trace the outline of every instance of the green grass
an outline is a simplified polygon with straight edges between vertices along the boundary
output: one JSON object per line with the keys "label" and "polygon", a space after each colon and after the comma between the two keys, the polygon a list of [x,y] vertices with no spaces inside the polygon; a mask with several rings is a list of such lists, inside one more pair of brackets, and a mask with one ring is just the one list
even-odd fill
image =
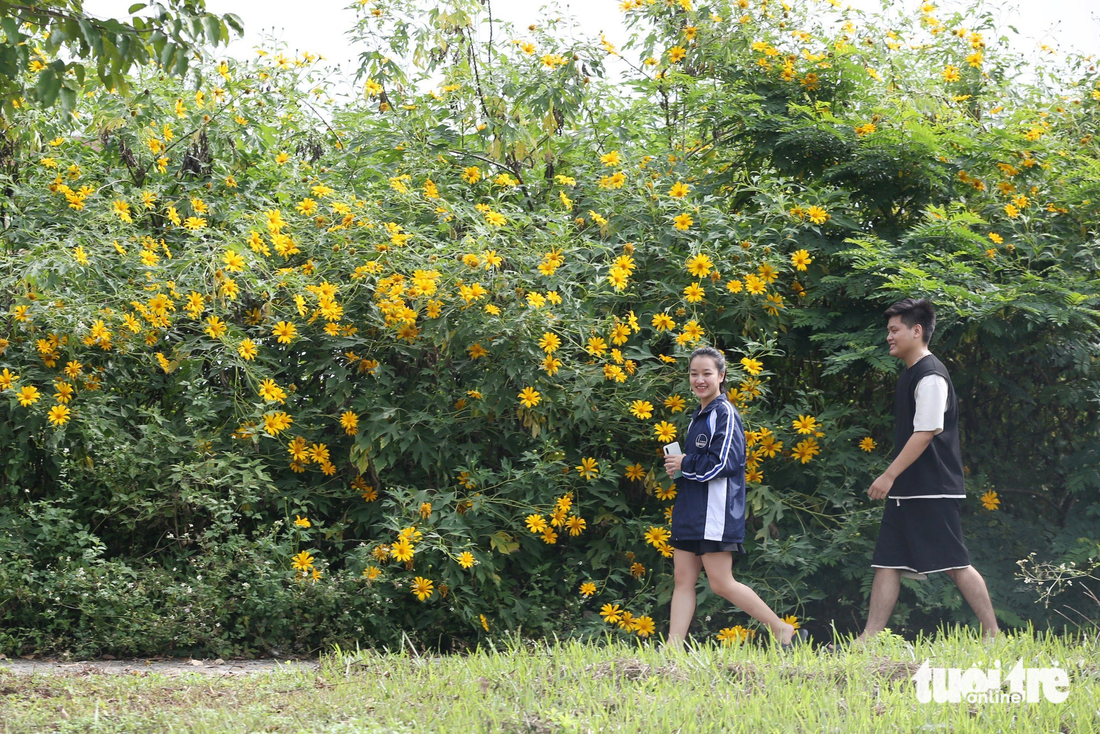
{"label": "green grass", "polygon": [[[237,678],[214,678],[195,673],[171,677],[162,675],[52,674],[19,675],[0,670],[0,732],[42,731],[79,732],[460,732],[471,731],[540,732],[827,732],[941,731],[958,732],[1100,732],[1100,637],[1071,639],[1030,633],[1006,634],[988,647],[970,632],[957,630],[913,643],[885,634],[863,650],[835,653],[803,647],[785,655],[771,644],[724,648],[707,645],[674,654],[654,645],[508,642],[464,656],[422,657],[412,653],[336,652],[323,658],[320,671],[279,671]],[[926,657],[933,666],[991,668],[998,659],[1006,669],[1019,660],[1032,667],[1061,667],[1070,674],[1070,696],[1064,703],[919,704],[910,676]]]}

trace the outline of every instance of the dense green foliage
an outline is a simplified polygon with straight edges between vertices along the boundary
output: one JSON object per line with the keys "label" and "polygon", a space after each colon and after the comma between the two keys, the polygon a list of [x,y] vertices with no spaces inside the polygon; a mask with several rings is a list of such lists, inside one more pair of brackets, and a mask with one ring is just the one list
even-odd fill
{"label": "dense green foliage", "polygon": [[[1083,61],[1028,82],[984,15],[937,20],[931,10],[897,24],[758,3],[625,3],[641,65],[617,85],[601,81],[610,43],[563,45],[553,23],[488,45],[476,40],[476,2],[423,13],[400,2],[368,4],[355,31],[365,45],[362,99],[331,100],[317,58],[268,53],[253,63],[203,63],[186,81],[148,74],[139,98],[92,91],[74,118],[30,106],[8,118],[0,270],[0,650],[126,651],[312,649],[327,640],[461,645],[508,630],[589,636],[608,629],[596,611],[630,612],[619,635],[663,631],[672,568],[662,536],[673,492],[658,466],[660,446],[691,416],[684,355],[701,342],[729,353],[731,393],[750,435],[750,556],[737,573],[779,611],[817,627],[861,621],[879,509],[864,493],[889,453],[894,365],[884,349],[881,310],[902,295],[929,295],[941,310],[933,349],[951,370],[960,396],[970,495],[964,520],[970,548],[1005,624],[1062,624],[1015,576],[1017,558],[1085,562],[1097,555],[1100,254],[1100,142],[1091,137],[1100,109],[1098,74]],[[908,630],[971,617],[955,588],[938,579],[906,588],[894,627]],[[744,619],[704,592],[698,618],[709,632]],[[1089,613],[1079,586],[1065,602]]]}
{"label": "dense green foliage", "polygon": [[[30,104],[48,108],[59,101],[64,112],[72,113],[76,108],[78,95],[95,84],[125,92],[129,90],[130,70],[135,65],[150,64],[183,76],[187,72],[192,56],[207,43],[213,46],[229,41],[231,28],[240,34],[242,28],[239,18],[233,14],[219,16],[205,12],[205,0],[169,0],[168,4],[138,2],[130,5],[130,20],[101,19],[84,12],[82,0],[53,0],[25,2],[0,0],[0,107],[9,119],[15,110]],[[143,10],[148,10],[148,15],[136,15]],[[34,74],[24,74],[28,67]]]}

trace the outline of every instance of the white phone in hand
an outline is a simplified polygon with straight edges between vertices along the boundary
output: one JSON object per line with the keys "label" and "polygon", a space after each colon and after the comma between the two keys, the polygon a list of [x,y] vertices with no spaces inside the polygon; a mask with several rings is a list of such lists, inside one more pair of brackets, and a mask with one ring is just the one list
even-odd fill
{"label": "white phone in hand", "polygon": [[[665,455],[679,455],[683,453],[678,442],[673,442],[662,447]],[[682,476],[679,470],[673,473],[673,478],[678,480]]]}

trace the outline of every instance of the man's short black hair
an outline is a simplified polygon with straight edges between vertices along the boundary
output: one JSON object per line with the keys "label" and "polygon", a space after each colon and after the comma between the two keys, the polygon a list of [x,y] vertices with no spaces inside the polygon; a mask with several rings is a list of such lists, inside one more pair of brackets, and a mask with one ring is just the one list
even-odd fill
{"label": "man's short black hair", "polygon": [[920,299],[905,299],[894,304],[885,311],[885,317],[888,322],[893,316],[899,316],[901,320],[907,327],[912,328],[919,323],[922,327],[922,335],[923,341],[927,346],[935,330],[936,319],[934,306],[929,300],[922,298]]}

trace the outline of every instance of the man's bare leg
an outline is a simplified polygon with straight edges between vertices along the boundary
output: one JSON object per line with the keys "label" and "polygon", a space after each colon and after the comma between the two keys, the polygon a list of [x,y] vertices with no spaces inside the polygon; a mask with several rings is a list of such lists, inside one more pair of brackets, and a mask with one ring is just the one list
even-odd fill
{"label": "man's bare leg", "polygon": [[871,592],[870,605],[866,626],[862,634],[855,640],[853,644],[863,644],[871,637],[884,630],[888,623],[898,597],[900,588],[901,569],[876,568]]}
{"label": "man's bare leg", "polygon": [[983,578],[972,565],[964,568],[947,570],[947,574],[957,586],[964,597],[978,618],[985,639],[992,639],[999,634],[999,629],[989,594]]}

